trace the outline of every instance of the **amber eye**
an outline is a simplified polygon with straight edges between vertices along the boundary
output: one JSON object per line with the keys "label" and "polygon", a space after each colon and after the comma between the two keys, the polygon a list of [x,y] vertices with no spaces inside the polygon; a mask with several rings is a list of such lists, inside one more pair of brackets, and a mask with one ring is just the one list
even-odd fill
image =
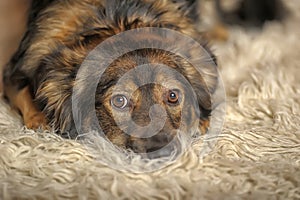
{"label": "amber eye", "polygon": [[128,101],[126,97],[123,95],[116,95],[112,97],[111,100],[111,104],[115,107],[119,109],[123,109],[124,108],[128,105]]}
{"label": "amber eye", "polygon": [[178,104],[179,100],[179,91],[177,90],[170,90],[168,93],[167,98],[167,102],[170,104],[174,104],[172,105]]}

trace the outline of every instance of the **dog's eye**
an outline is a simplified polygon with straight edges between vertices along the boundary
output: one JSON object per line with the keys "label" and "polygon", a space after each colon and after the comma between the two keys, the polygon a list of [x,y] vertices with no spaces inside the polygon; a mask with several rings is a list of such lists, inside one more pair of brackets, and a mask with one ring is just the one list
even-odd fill
{"label": "dog's eye", "polygon": [[127,98],[123,95],[117,95],[113,96],[111,100],[111,104],[115,107],[119,109],[121,109],[125,108],[128,104],[128,102]]}
{"label": "dog's eye", "polygon": [[174,104],[172,105],[177,104],[178,104],[179,100],[179,91],[177,90],[170,90],[168,93],[167,98],[167,102],[170,104]]}

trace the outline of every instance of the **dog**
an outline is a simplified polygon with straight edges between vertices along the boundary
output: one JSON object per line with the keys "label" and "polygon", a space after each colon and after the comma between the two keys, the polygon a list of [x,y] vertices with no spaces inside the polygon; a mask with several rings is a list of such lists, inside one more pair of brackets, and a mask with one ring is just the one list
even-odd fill
{"label": "dog", "polygon": [[[95,98],[95,110],[98,121],[106,137],[115,145],[138,152],[149,152],[154,151],[168,144],[175,136],[175,132],[182,126],[187,131],[196,123],[200,134],[205,134],[210,126],[210,117],[212,109],[211,95],[217,87],[218,81],[216,73],[216,59],[206,42],[202,33],[197,30],[197,2],[192,0],[73,0],[33,0],[30,12],[27,31],[17,51],[6,66],[4,72],[4,94],[12,106],[19,110],[23,118],[25,126],[32,129],[53,127],[60,135],[73,139],[79,136],[72,111],[72,95],[73,89],[76,84],[76,76],[81,65],[90,52],[105,40],[125,31],[148,27],[169,29],[191,37],[201,44],[208,54],[208,59],[214,63],[209,66],[206,79],[185,59],[173,53],[158,49],[143,49],[129,52],[113,61],[105,71],[97,86]],[[165,122],[157,134],[151,137],[136,137],[145,133],[129,126],[127,122],[131,120],[138,126],[143,127],[151,124],[151,107],[152,111],[165,116]],[[143,64],[150,64],[148,73],[139,73],[130,75],[123,89],[119,90],[117,94],[114,93],[117,81],[129,71],[134,69]],[[189,102],[187,86],[177,79],[177,73],[181,74],[188,82],[195,92],[197,102],[196,106]],[[175,71],[168,73],[156,66],[157,62],[166,65]],[[142,81],[149,76],[153,82],[139,87],[138,83]],[[159,38],[152,37],[153,41],[159,43],[165,43]],[[154,84],[158,79],[165,84]],[[160,113],[159,108],[164,108],[165,114]],[[205,55],[192,55],[197,58]],[[158,110],[152,105],[159,105]],[[133,94],[129,97],[127,93]],[[118,124],[116,118],[120,119]],[[131,38],[133,42],[136,38]],[[81,95],[85,95],[84,90]],[[123,132],[132,133],[132,135]]]}

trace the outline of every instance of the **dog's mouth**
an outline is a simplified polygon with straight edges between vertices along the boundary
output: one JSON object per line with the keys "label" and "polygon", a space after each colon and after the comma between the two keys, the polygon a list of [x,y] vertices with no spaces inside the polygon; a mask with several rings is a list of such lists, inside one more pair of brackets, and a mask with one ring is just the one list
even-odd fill
{"label": "dog's mouth", "polygon": [[134,152],[140,154],[142,154],[144,158],[145,157],[153,159],[154,158],[165,157],[178,153],[181,148],[181,145],[176,134],[177,134],[177,130],[174,130],[170,131],[163,131],[159,133],[158,134],[148,138],[144,138],[130,137],[128,141],[127,142],[126,148],[130,149]]}
{"label": "dog's mouth", "polygon": [[156,147],[148,149],[145,155],[147,156],[144,156],[150,159],[153,159],[165,157],[170,157],[172,155],[178,154],[180,148],[178,146],[172,145],[169,144],[169,145],[162,147],[156,148]]}

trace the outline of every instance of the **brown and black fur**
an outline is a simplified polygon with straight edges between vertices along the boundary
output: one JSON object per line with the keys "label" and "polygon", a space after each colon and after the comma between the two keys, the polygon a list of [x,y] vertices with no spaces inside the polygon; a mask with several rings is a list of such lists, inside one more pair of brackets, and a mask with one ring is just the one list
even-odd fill
{"label": "brown and black fur", "polygon": [[[72,112],[72,104],[71,99],[74,83],[78,69],[88,53],[104,40],[114,35],[130,29],[149,27],[159,27],[172,29],[189,36],[203,44],[202,35],[196,29],[195,1],[183,0],[106,0],[49,0],[43,1],[33,0],[31,13],[29,17],[28,29],[19,48],[5,69],[4,76],[4,91],[13,106],[20,110],[23,116],[25,125],[31,128],[36,128],[41,125],[54,127],[58,132],[71,138],[76,138],[78,134],[75,128]],[[151,49],[146,49],[138,51],[131,52],[116,60],[105,72],[98,85],[96,96],[96,113],[102,128],[107,137],[115,144],[119,146],[132,149],[138,152],[144,152],[163,146],[173,138],[167,133],[177,129],[182,115],[188,116],[185,122],[187,129],[196,119],[200,119],[199,128],[204,134],[209,126],[209,118],[211,110],[211,101],[210,96],[216,87],[217,81],[215,74],[215,65],[211,66],[209,82],[205,83],[199,73],[185,60],[169,52]],[[163,63],[176,70],[188,79],[195,91],[198,99],[200,112],[195,112],[195,107],[190,107],[188,113],[180,113],[180,107],[188,105],[188,103],[171,107],[165,104],[161,98],[167,88],[151,85],[146,85],[138,89],[134,94],[137,99],[131,101],[135,104],[131,108],[131,117],[137,124],[144,126],[148,124],[150,119],[148,114],[150,106],[156,103],[166,108],[168,117],[164,128],[158,135],[145,139],[130,137],[122,132],[113,120],[110,102],[111,90],[122,75],[127,71],[143,63]],[[154,69],[150,73],[155,78],[176,78],[174,77],[159,77],[163,74]],[[210,53],[210,59],[215,60],[214,56]],[[182,90],[186,89],[178,83]],[[130,83],[126,86],[130,87]]]}

